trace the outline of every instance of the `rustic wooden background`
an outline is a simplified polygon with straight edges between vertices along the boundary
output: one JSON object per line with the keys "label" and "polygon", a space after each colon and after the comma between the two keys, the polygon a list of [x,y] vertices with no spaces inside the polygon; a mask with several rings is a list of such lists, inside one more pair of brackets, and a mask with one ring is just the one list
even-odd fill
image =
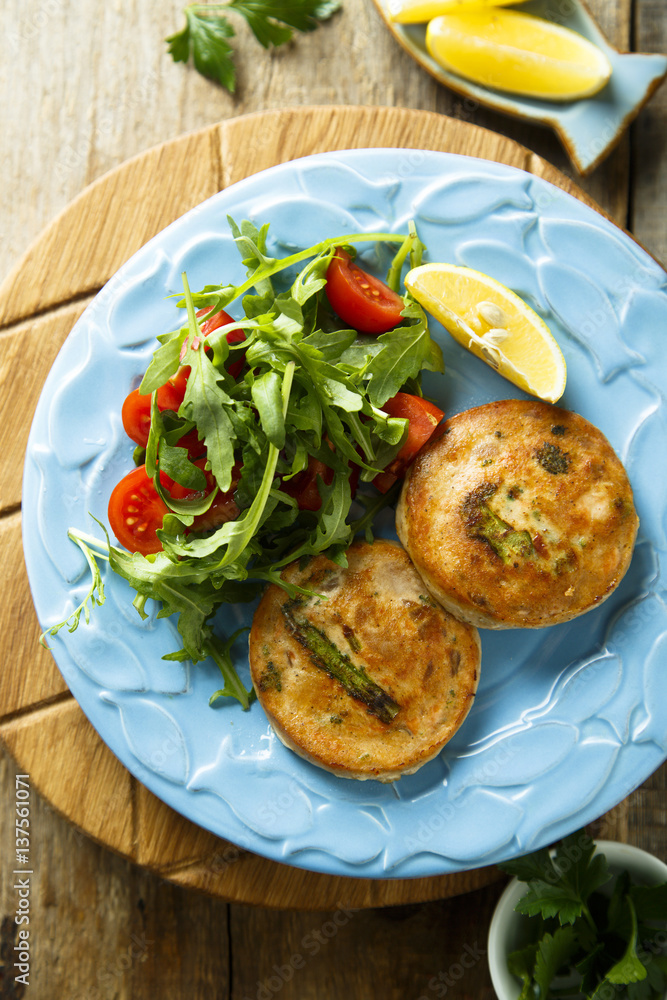
{"label": "rustic wooden background", "polygon": [[[11,973],[12,916],[17,906],[12,876],[15,762],[0,755],[0,962],[10,963],[0,975],[0,998],[25,996],[43,1000],[94,1000],[280,997],[289,1000],[386,997],[404,1000],[440,996],[429,984],[434,976],[470,965],[461,979],[450,978],[449,997],[486,999],[492,995],[483,953],[486,929],[500,884],[454,900],[349,913],[285,911],[227,903],[177,887],[119,858],[79,833],[33,793],[31,826],[34,871],[30,929],[34,948],[30,986],[24,991]],[[182,24],[181,5],[117,0],[94,6],[82,0],[3,0],[0,16],[0,134],[2,138],[0,281],[44,226],[89,183],[124,160],[164,140],[245,112],[305,104],[391,105],[432,110],[488,127],[524,143],[568,174],[573,172],[553,134],[475,107],[438,86],[390,38],[371,0],[343,0],[343,10],[329,23],[284,50],[265,55],[241,27],[237,41],[239,79],[236,97],[167,58],[162,39]],[[612,156],[580,186],[663,262],[667,259],[667,86],[657,94]],[[667,856],[665,767],[600,823],[600,832]],[[667,11],[663,0],[588,0],[609,40],[624,50],[667,51]]]}

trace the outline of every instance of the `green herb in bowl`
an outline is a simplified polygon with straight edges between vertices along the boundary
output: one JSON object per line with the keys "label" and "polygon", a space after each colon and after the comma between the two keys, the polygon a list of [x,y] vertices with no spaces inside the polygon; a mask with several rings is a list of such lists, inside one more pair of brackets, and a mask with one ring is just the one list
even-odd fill
{"label": "green herb in bowl", "polygon": [[583,830],[564,839],[552,850],[545,849],[501,865],[502,869],[527,887],[513,909],[523,916],[520,940],[515,937],[516,947],[505,955],[506,968],[517,983],[518,1000],[549,1000],[584,997],[588,1000],[661,1000],[667,993],[667,881],[646,885],[632,863],[637,856],[649,857],[662,870],[661,862],[625,845],[596,844]]}

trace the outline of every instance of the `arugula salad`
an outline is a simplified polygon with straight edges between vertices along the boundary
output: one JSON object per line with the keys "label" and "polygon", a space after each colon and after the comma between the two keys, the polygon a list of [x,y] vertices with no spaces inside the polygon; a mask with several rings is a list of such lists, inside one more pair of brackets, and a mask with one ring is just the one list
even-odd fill
{"label": "arugula salad", "polygon": [[[228,220],[248,277],[239,285],[209,285],[195,294],[183,274],[184,293],[178,304],[187,316],[181,328],[162,335],[139,388],[128,394],[122,409],[123,426],[136,445],[133,468],[112,491],[108,512],[109,525],[121,546],[105,541],[73,528],[68,535],[83,551],[92,574],[91,588],[70,617],[47,631],[52,635],[66,625],[71,632],[105,599],[100,559],[129,583],[136,593],[133,606],[144,619],[149,598],[161,603],[158,617],[176,616],[182,647],[165,658],[197,662],[212,657],[222,672],[223,686],[210,700],[230,695],[247,708],[254,694],[241,683],[231,660],[231,647],[238,635],[219,636],[211,621],[219,605],[253,600],[268,582],[287,587],[279,575],[287,564],[323,552],[344,566],[346,550],[360,531],[372,540],[372,521],[379,510],[395,501],[403,472],[441,420],[444,412],[421,395],[420,372],[444,370],[440,348],[431,340],[423,307],[401,290],[402,269],[420,264],[424,248],[411,224],[409,234],[363,233],[329,239],[280,260],[267,254],[268,227]],[[355,246],[371,243],[394,248],[386,283],[355,264]]]}

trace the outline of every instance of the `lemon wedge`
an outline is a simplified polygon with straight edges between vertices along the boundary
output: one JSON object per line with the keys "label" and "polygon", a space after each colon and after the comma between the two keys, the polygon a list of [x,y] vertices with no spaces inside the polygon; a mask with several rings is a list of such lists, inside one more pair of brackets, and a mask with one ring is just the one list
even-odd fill
{"label": "lemon wedge", "polygon": [[524,2],[526,0],[389,0],[388,8],[390,19],[395,22],[407,24],[427,22],[442,14],[460,11],[473,7],[495,7]]}
{"label": "lemon wedge", "polygon": [[518,11],[487,7],[439,16],[429,22],[426,34],[426,47],[433,59],[443,68],[484,86],[526,96],[553,101],[568,101],[594,95],[604,87],[611,75],[611,64],[602,51],[578,33],[545,19]]}
{"label": "lemon wedge", "polygon": [[560,348],[546,324],[519,296],[493,278],[468,268],[444,263],[428,263],[410,270],[405,279],[405,286],[416,300],[447,329],[454,339],[522,390],[554,404],[563,394],[566,381],[566,364]]}

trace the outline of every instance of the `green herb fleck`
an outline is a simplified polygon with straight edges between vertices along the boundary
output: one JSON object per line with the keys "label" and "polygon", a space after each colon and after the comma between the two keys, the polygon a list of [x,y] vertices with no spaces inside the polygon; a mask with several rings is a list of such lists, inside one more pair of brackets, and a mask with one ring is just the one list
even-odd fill
{"label": "green herb fleck", "polygon": [[569,453],[563,452],[557,445],[545,441],[536,452],[535,456],[540,465],[548,472],[553,475],[564,474],[568,472],[570,464],[570,458]]}
{"label": "green herb fleck", "polygon": [[361,643],[352,628],[345,623],[342,627],[343,633],[349,645],[353,652],[358,652],[362,649]]}
{"label": "green herb fleck", "polygon": [[492,511],[488,502],[498,489],[496,484],[485,482],[467,495],[460,507],[460,514],[463,520],[469,537],[478,539],[488,544],[506,565],[517,564],[517,560],[530,558],[535,552],[530,534],[527,530],[518,531]]}
{"label": "green herb fleck", "polygon": [[282,692],[281,676],[280,672],[273,662],[269,661],[260,676],[258,684],[261,691],[273,690],[277,692]]}

